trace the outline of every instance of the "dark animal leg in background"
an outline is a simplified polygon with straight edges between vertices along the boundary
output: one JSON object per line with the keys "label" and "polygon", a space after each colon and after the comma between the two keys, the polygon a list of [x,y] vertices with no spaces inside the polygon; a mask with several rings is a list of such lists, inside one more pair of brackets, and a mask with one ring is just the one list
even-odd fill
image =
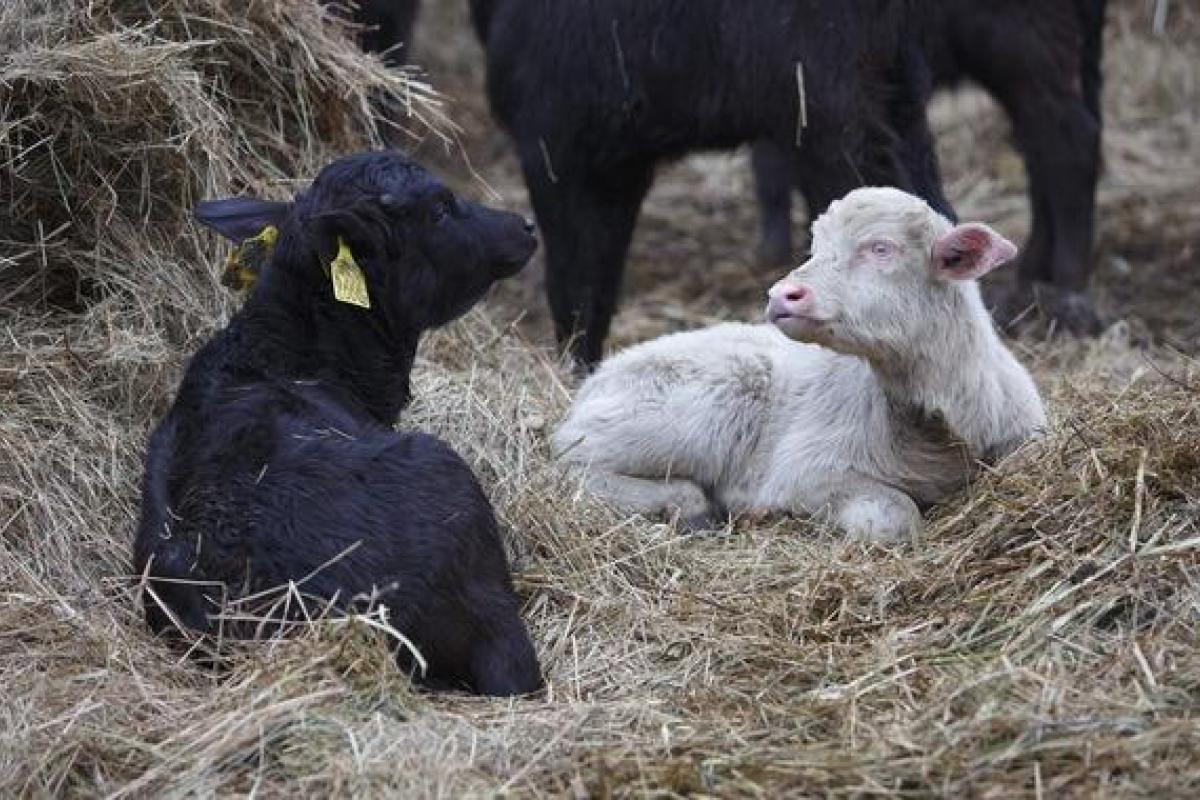
{"label": "dark animal leg in background", "polygon": [[1002,328],[1015,330],[1030,322],[1036,313],[1035,283],[1040,280],[1048,280],[1049,276],[1044,273],[1052,259],[1051,244],[1053,239],[1052,220],[1047,188],[1041,175],[1030,171],[1027,177],[1031,210],[1031,228],[1029,237],[1022,248],[1016,264],[1015,275],[1010,284],[1002,288],[990,289],[996,284],[985,284],[985,290],[996,321]]}
{"label": "dark animal leg in background", "polygon": [[756,255],[757,264],[764,267],[785,267],[790,263],[792,255],[791,220],[791,195],[793,183],[793,170],[791,154],[770,141],[763,140],[754,144],[751,152],[754,181],[760,216],[760,238]]}
{"label": "dark animal leg in background", "polygon": [[411,40],[420,4],[419,0],[359,0],[354,9],[354,21],[368,27],[361,35],[363,50],[382,54],[386,63],[392,67],[399,67],[411,62],[412,56]]}
{"label": "dark animal leg in background", "polygon": [[654,169],[647,165],[628,166],[605,174],[555,176],[545,154],[539,150],[523,159],[527,182],[546,248],[546,286],[559,345],[568,345],[579,367],[589,368],[599,361],[617,303],[625,260],[640,207],[651,182]]}
{"label": "dark animal leg in background", "polygon": [[909,188],[899,176],[885,178],[873,174],[866,165],[856,163],[851,155],[835,140],[819,141],[810,138],[795,154],[793,161],[793,178],[807,202],[809,218],[813,221],[824,212],[832,202],[840,198],[855,188],[873,183],[877,185],[895,185],[905,190]]}
{"label": "dark animal leg in background", "polygon": [[1018,100],[1013,115],[1015,136],[1027,161],[1034,221],[1033,232],[1019,271],[1023,283],[1032,280],[1052,285],[1054,291],[1044,306],[1045,314],[1067,329],[1080,334],[1095,334],[1101,325],[1088,294],[1094,226],[1095,192],[1098,178],[1100,134],[1099,124],[1080,98],[1069,92],[1058,96],[1028,92]]}
{"label": "dark animal leg in background", "polygon": [[[1003,106],[1012,121],[1014,138],[1025,160],[1033,221],[1030,239],[1020,260],[1017,292],[999,311],[1001,323],[1011,322],[1011,314],[1021,312],[1029,300],[1029,284],[1042,284],[1049,290],[1037,300],[1043,314],[1059,326],[1080,334],[1097,333],[1101,325],[1088,293],[1094,225],[1095,195],[1100,163],[1099,74],[1099,41],[1103,11],[1100,3],[1096,20],[1077,19],[1075,24],[1084,28],[1082,41],[1072,42],[1074,34],[1063,28],[1016,28],[1001,16],[989,17],[982,11],[976,36],[987,36],[987,45],[967,67],[967,73],[979,81]],[[1075,69],[1055,57],[1066,47],[1074,47]]]}
{"label": "dark animal leg in background", "polygon": [[[834,199],[864,183],[897,184],[926,200],[932,207],[952,220],[958,220],[955,211],[943,192],[939,166],[932,134],[922,100],[892,109],[900,138],[897,156],[907,180],[871,178],[854,170],[839,149],[813,144],[806,152],[803,165],[799,164],[800,156],[767,139],[753,145],[752,160],[756,193],[761,215],[761,238],[758,251],[758,262],[765,266],[786,266],[791,260],[791,187],[793,183],[809,199],[811,216],[815,217]],[[846,187],[840,191],[833,187]]]}
{"label": "dark animal leg in background", "polygon": [[1053,256],[1052,245],[1054,241],[1053,212],[1050,201],[1052,191],[1045,184],[1044,176],[1032,171],[1027,177],[1029,189],[1031,220],[1031,228],[1029,237],[1021,254],[1017,271],[1017,282],[1025,286],[1029,286],[1038,281],[1049,281],[1051,277],[1049,271]]}
{"label": "dark animal leg in background", "polygon": [[[420,0],[359,0],[351,9],[353,21],[366,27],[360,36],[360,43],[365,51],[379,54],[390,68],[398,68],[413,62],[412,37],[420,7]],[[380,116],[375,122],[375,133],[382,142],[394,147],[403,147],[409,143],[408,138],[394,126],[390,124],[387,104],[382,94],[372,98]]]}
{"label": "dark animal leg in background", "polygon": [[952,217],[954,213],[940,188],[940,178],[932,138],[922,112],[919,118],[904,120],[906,126],[900,130],[872,123],[861,127],[856,123],[842,122],[826,123],[825,129],[837,134],[806,137],[801,148],[793,152],[793,179],[808,203],[809,218],[814,219],[824,212],[831,203],[856,188],[864,186],[891,186],[920,196],[940,212]]}
{"label": "dark animal leg in background", "polygon": [[911,183],[910,191],[923,199],[934,209],[956,223],[957,215],[944,193],[934,138],[928,123],[924,99],[893,110],[893,117],[901,140],[899,152],[901,161]]}

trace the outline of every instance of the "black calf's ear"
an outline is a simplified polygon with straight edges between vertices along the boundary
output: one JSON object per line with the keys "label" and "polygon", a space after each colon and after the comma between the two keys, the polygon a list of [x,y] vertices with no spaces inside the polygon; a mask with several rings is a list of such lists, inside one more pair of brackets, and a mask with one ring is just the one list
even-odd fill
{"label": "black calf's ear", "polygon": [[343,239],[354,246],[359,255],[373,254],[382,250],[384,244],[379,233],[380,222],[387,219],[381,213],[381,206],[376,202],[360,201],[351,207],[324,211],[312,215],[307,219],[314,224],[322,237],[328,242],[331,249],[337,248],[339,239]]}
{"label": "black calf's ear", "polygon": [[194,217],[201,223],[238,244],[257,235],[268,226],[281,226],[291,208],[291,203],[265,201],[254,198],[229,198],[219,200],[200,202],[194,210]]}

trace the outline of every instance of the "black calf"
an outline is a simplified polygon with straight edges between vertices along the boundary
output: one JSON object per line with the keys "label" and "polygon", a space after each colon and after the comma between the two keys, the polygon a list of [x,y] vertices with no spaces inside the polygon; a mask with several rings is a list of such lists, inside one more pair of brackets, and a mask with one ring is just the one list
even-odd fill
{"label": "black calf", "polygon": [[[301,592],[345,609],[370,600],[388,606],[391,623],[416,644],[428,663],[427,681],[502,695],[534,691],[541,683],[537,660],[520,615],[491,507],[469,467],[445,444],[427,434],[394,432],[390,426],[409,397],[409,375],[419,336],[465,312],[495,281],[518,272],[536,249],[531,225],[520,217],[459,200],[415,163],[394,152],[359,154],[332,163],[290,204],[237,199],[201,204],[198,219],[239,243],[271,224],[279,230],[278,242],[243,309],[191,359],[174,405],[150,439],[134,558],[136,570],[149,576],[144,609],[155,631],[174,630],[172,618],[199,632],[215,632],[222,601],[252,598],[294,580]],[[276,616],[295,620],[302,613],[294,604]],[[236,635],[248,633],[236,624],[223,630]]]}
{"label": "black calf", "polygon": [[[1099,170],[1101,119],[1100,104],[1102,39],[1106,0],[1003,0],[986,4],[971,0],[949,0],[945,2],[912,2],[906,20],[905,40],[912,43],[909,86],[924,91],[926,100],[936,88],[951,86],[969,78],[980,84],[1002,104],[1012,121],[1016,141],[1026,161],[1032,212],[1032,232],[1019,260],[1017,288],[997,309],[1001,321],[1010,321],[1032,302],[1034,283],[1051,285],[1059,292],[1043,300],[1047,315],[1081,334],[1095,331],[1100,325],[1087,292],[1094,224],[1095,191]],[[763,217],[759,260],[780,266],[791,258],[789,152],[768,141],[755,146],[753,162]],[[916,144],[908,149],[918,160],[932,152],[923,123],[903,133],[912,120],[894,119],[902,138]]]}
{"label": "black calf", "polygon": [[[936,179],[913,174],[928,167],[930,158],[905,151],[911,142],[929,141],[923,109],[926,94],[908,85],[912,78],[900,32],[906,4],[892,0],[755,0],[471,0],[472,19],[487,48],[489,97],[494,114],[514,138],[546,245],[548,294],[560,342],[579,334],[572,348],[578,360],[587,365],[598,361],[616,304],[626,253],[638,213],[658,162],[702,148],[727,148],[763,138],[797,154],[788,171],[816,210],[861,184],[886,184],[920,192],[933,203],[948,210]],[[902,140],[893,121],[909,119],[913,128]]]}

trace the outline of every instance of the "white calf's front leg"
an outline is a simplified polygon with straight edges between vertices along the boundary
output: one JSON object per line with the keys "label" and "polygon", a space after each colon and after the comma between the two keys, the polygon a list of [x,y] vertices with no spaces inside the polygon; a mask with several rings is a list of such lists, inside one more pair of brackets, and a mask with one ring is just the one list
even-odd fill
{"label": "white calf's front leg", "polygon": [[827,517],[852,538],[863,541],[892,542],[917,539],[924,527],[919,509],[911,497],[896,488],[857,474],[844,474],[836,477],[828,477],[817,484],[801,488],[793,497],[792,508]]}
{"label": "white calf's front leg", "polygon": [[918,508],[911,497],[891,487],[878,485],[866,491],[861,491],[841,498],[830,507],[835,523],[853,538],[864,541],[881,542],[896,542],[917,539],[923,528],[922,518]]}
{"label": "white calf's front leg", "polygon": [[583,468],[584,487],[591,493],[603,498],[624,512],[651,515],[678,516],[681,524],[689,528],[706,528],[716,522],[716,514],[708,498],[700,487],[691,481],[682,478],[656,479],[641,478],[590,468]]}

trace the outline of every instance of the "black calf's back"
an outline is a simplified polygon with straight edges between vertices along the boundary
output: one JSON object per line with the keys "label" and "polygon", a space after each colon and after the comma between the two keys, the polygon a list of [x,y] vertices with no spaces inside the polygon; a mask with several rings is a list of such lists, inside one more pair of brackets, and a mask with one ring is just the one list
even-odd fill
{"label": "black calf's back", "polygon": [[[326,169],[311,189],[292,204],[262,205],[255,212],[281,229],[279,246],[242,311],[191,360],[174,405],[150,439],[134,557],[136,570],[147,575],[146,614],[154,630],[171,631],[179,624],[201,632],[246,635],[254,626],[226,622],[216,616],[226,601],[250,602],[249,610],[278,620],[303,618],[297,604],[273,606],[291,581],[302,594],[341,610],[386,605],[390,623],[415,644],[429,666],[423,680],[493,694],[527,693],[541,684],[537,660],[522,621],[490,504],[468,466],[446,444],[426,434],[393,432],[388,423],[407,398],[408,372],[420,332],[464,310],[496,279],[515,271],[533,253],[532,239],[522,219],[458,201],[421,169],[395,153],[346,158]],[[370,298],[370,308],[346,304],[335,297],[325,270],[332,253],[349,241]],[[225,230],[255,228],[224,206],[206,211]],[[414,663],[401,648],[401,661]]]}

